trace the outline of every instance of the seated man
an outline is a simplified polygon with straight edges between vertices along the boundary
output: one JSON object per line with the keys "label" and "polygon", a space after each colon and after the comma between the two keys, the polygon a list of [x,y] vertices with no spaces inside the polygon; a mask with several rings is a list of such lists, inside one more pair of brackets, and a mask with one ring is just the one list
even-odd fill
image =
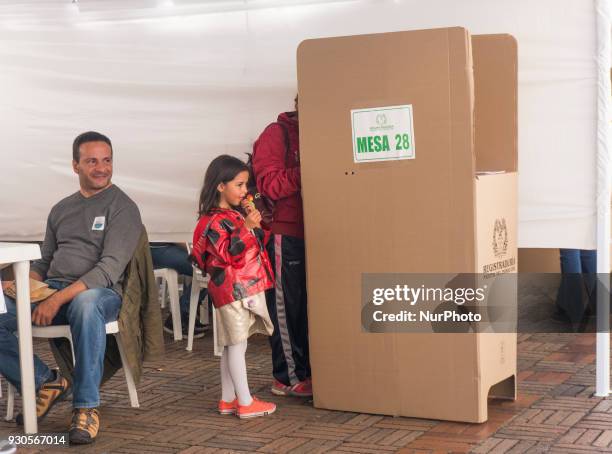
{"label": "seated man", "polygon": [[[53,207],[48,217],[45,236],[41,251],[42,258],[32,264],[30,278],[44,280],[57,292],[33,307],[32,323],[43,326],[69,323],[74,346],[75,364],[73,379],[73,412],[69,435],[70,442],[80,444],[90,443],[95,440],[99,427],[99,389],[102,376],[106,343],[105,324],[117,319],[121,305],[121,285],[125,269],[135,250],[143,228],[139,211],[135,203],[122,191],[111,183],[113,151],[111,141],[104,135],[94,132],[87,132],[78,136],[73,143],[73,170],[79,177],[80,190],[64,199]],[[8,312],[0,315],[0,373],[20,391],[20,378],[18,341],[14,333],[17,329],[15,300],[5,298]],[[68,380],[35,356],[34,361],[38,419],[43,418],[56,403],[68,394],[70,386]]]}

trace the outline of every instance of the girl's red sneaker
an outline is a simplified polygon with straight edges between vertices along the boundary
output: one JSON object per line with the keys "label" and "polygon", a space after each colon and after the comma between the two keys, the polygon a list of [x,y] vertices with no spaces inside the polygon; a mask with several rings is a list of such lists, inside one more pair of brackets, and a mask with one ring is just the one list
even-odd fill
{"label": "girl's red sneaker", "polygon": [[260,400],[253,396],[251,405],[246,406],[242,406],[238,404],[237,413],[238,417],[242,419],[253,418],[255,417],[268,415],[274,413],[276,409],[276,405],[274,403],[266,402]]}
{"label": "girl's red sneaker", "polygon": [[237,399],[235,399],[231,402],[226,402],[222,400],[220,400],[218,406],[218,410],[221,415],[236,414],[237,410],[238,402],[237,404]]}

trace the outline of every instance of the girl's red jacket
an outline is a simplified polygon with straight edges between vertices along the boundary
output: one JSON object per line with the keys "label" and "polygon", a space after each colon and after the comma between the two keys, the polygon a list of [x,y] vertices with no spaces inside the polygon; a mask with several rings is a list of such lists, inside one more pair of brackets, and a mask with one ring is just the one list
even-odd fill
{"label": "girl's red jacket", "polygon": [[257,228],[252,231],[246,227],[244,217],[235,210],[227,209],[215,209],[200,218],[193,234],[193,249],[191,255],[192,262],[204,272],[210,275],[208,291],[216,308],[246,297],[254,295],[273,287],[272,268],[264,246],[269,239],[269,232]]}

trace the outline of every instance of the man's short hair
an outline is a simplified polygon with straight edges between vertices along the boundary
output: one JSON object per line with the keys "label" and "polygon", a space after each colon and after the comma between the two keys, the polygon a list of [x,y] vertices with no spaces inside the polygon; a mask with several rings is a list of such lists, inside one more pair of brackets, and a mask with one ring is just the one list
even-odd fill
{"label": "man's short hair", "polygon": [[113,152],[111,140],[106,136],[97,132],[93,131],[89,131],[81,134],[76,137],[73,143],[73,160],[78,163],[80,159],[80,146],[85,143],[94,142],[100,141],[108,144],[111,150],[111,157]]}

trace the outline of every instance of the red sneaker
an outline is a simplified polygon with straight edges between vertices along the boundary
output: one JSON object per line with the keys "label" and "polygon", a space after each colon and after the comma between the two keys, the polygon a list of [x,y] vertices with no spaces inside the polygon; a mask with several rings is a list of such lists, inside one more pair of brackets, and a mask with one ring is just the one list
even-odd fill
{"label": "red sneaker", "polygon": [[271,389],[272,394],[274,394],[280,396],[285,396],[289,395],[290,386],[288,386],[282,383],[275,379],[272,384]]}
{"label": "red sneaker", "polygon": [[251,405],[246,406],[242,406],[238,404],[237,411],[238,417],[242,419],[253,418],[255,417],[269,415],[275,412],[276,406],[274,403],[266,402],[260,400],[253,396]]}
{"label": "red sneaker", "polygon": [[308,397],[312,397],[312,383],[310,377],[291,386],[286,385],[282,383],[275,379],[271,388],[271,392],[276,395],[283,396]]}
{"label": "red sneaker", "polygon": [[219,401],[218,406],[218,410],[221,415],[223,415],[236,414],[237,410],[238,402],[237,404],[237,399],[235,399],[231,402],[226,402],[222,400]]}

